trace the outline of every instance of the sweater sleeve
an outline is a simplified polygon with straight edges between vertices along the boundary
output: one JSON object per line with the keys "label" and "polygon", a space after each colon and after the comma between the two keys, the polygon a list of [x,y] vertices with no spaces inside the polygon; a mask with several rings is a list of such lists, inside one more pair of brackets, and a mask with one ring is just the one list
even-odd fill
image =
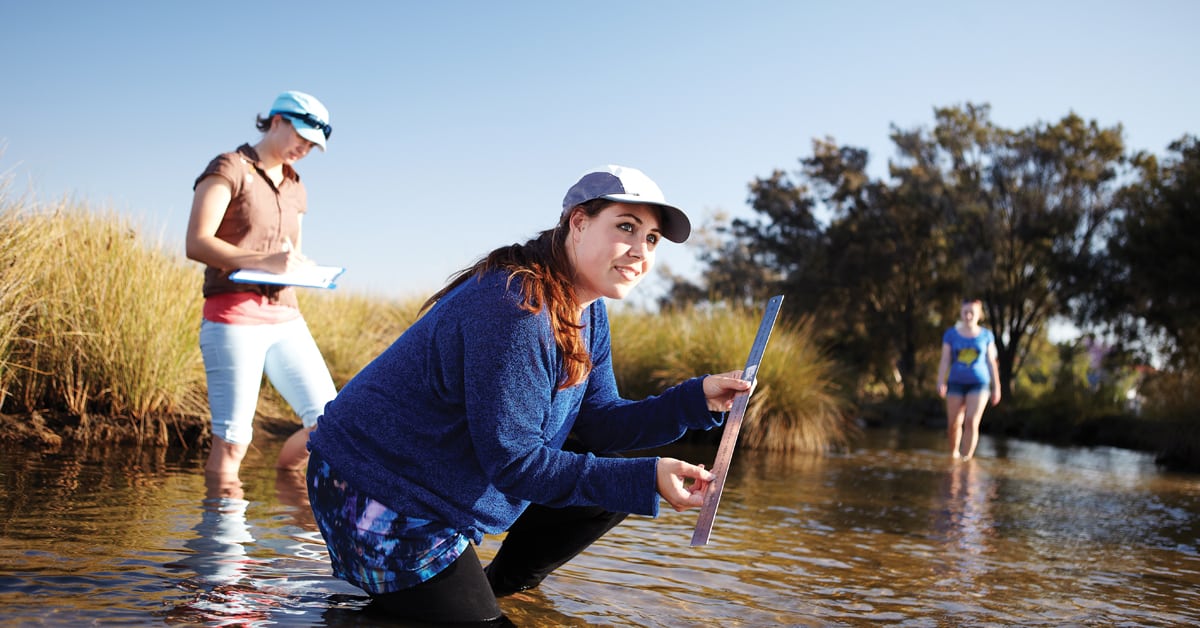
{"label": "sweater sleeve", "polygon": [[612,363],[610,330],[603,302],[594,305],[591,349],[593,368],[588,381],[588,389],[574,428],[576,435],[589,449],[603,453],[627,451],[655,447],[676,441],[690,429],[708,430],[721,424],[724,414],[709,412],[703,390],[703,376],[691,378],[654,396],[638,401],[631,401],[621,397],[617,388]]}
{"label": "sweater sleeve", "polygon": [[519,308],[510,293],[487,312],[462,317],[462,335],[471,341],[464,343],[464,381],[466,413],[469,433],[480,467],[491,484],[511,499],[531,501],[553,507],[593,504],[615,511],[657,515],[658,501],[654,458],[606,458],[564,451],[549,444],[567,426],[577,411],[577,404],[564,403],[563,398],[571,399],[571,391],[557,391],[558,361],[553,335],[545,313],[532,314]]}

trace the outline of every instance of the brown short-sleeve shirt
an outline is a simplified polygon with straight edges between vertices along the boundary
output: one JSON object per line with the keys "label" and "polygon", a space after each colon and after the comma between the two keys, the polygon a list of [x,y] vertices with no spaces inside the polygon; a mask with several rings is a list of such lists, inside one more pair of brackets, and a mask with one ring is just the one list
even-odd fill
{"label": "brown short-sleeve shirt", "polygon": [[[306,191],[297,173],[287,163],[283,167],[283,178],[278,188],[273,184],[260,166],[258,155],[250,145],[244,144],[234,152],[221,154],[211,161],[195,182],[194,187],[207,177],[218,176],[226,180],[232,187],[232,197],[216,233],[218,238],[243,248],[259,252],[279,252],[284,250],[284,241],[298,242],[300,234],[300,216],[306,212]],[[232,292],[254,292],[266,296],[273,302],[298,308],[294,288],[268,285],[235,283],[228,278],[233,269],[221,269],[208,266],[205,271],[203,293],[205,297]]]}

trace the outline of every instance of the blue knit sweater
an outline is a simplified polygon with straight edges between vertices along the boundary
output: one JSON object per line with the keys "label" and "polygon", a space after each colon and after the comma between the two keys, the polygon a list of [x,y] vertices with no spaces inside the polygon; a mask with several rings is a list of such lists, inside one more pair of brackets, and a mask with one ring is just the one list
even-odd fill
{"label": "blue knit sweater", "polygon": [[402,514],[447,523],[479,543],[483,535],[506,531],[531,501],[549,506],[596,505],[615,511],[657,516],[656,458],[599,457],[560,449],[572,430],[590,452],[605,453],[649,448],[677,440],[689,429],[710,429],[720,424],[719,416],[708,411],[700,377],[692,378],[656,396],[634,402],[619,397],[612,369],[608,320],[604,300],[597,300],[582,313],[583,335],[594,365],[585,383],[558,391],[563,364],[545,311],[534,315],[520,308],[519,281],[508,285],[506,273],[493,272],[478,280],[472,277],[443,298],[337,394],[309,439],[309,446],[357,489]]}

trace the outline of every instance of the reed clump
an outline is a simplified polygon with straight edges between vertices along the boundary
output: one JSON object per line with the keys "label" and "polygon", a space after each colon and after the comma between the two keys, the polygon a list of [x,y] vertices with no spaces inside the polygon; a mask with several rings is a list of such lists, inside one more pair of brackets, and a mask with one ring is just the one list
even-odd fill
{"label": "reed clump", "polygon": [[[835,364],[816,343],[809,318],[789,319],[785,309],[780,315],[758,373],[758,382],[748,406],[739,438],[742,445],[756,450],[815,452],[846,446],[857,430],[850,417],[850,407],[835,383]],[[759,327],[761,312],[738,306],[719,305],[701,308],[687,307],[658,313],[617,310],[612,313],[613,363],[620,390],[628,398],[643,398],[695,375],[742,369]]]}
{"label": "reed clump", "polygon": [[[143,239],[130,219],[111,211],[94,211],[78,202],[68,199],[43,207],[5,200],[0,206],[0,264],[6,289],[0,292],[0,378],[0,411],[65,413],[77,419],[74,438],[106,437],[116,422],[142,442],[167,444],[171,419],[204,413],[203,376],[196,339],[200,303],[196,273],[156,244]],[[94,426],[92,416],[106,417]]]}
{"label": "reed clump", "polygon": [[[49,422],[74,440],[132,440],[146,443],[190,445],[207,437],[208,415],[204,369],[198,345],[202,276],[199,265],[183,259],[178,250],[145,239],[130,218],[68,199],[43,207],[8,198],[0,187],[0,319],[0,414],[23,416],[23,432],[41,434],[43,442],[56,443]],[[301,307],[339,388],[412,323],[423,299],[385,300],[348,292],[300,290]],[[263,386],[259,412],[292,418],[286,404],[270,386]]]}
{"label": "reed clump", "polygon": [[35,223],[20,218],[19,206],[0,191],[0,409],[4,408],[6,402],[16,389],[16,383],[25,368],[17,354],[21,347],[21,339],[26,323],[36,314],[38,301],[34,289],[31,259],[44,259],[49,240],[38,235]]}

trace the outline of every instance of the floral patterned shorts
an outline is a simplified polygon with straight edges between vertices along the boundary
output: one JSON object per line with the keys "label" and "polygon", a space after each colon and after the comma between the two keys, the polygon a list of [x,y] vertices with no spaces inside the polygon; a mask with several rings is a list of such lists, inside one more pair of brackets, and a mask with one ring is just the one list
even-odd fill
{"label": "floral patterned shorts", "polygon": [[429,579],[453,563],[469,546],[469,538],[438,522],[398,514],[383,504],[357,491],[339,476],[336,471],[314,453],[310,458],[308,473],[308,493],[317,524],[326,542],[334,575],[372,594],[390,593],[409,588]]}

